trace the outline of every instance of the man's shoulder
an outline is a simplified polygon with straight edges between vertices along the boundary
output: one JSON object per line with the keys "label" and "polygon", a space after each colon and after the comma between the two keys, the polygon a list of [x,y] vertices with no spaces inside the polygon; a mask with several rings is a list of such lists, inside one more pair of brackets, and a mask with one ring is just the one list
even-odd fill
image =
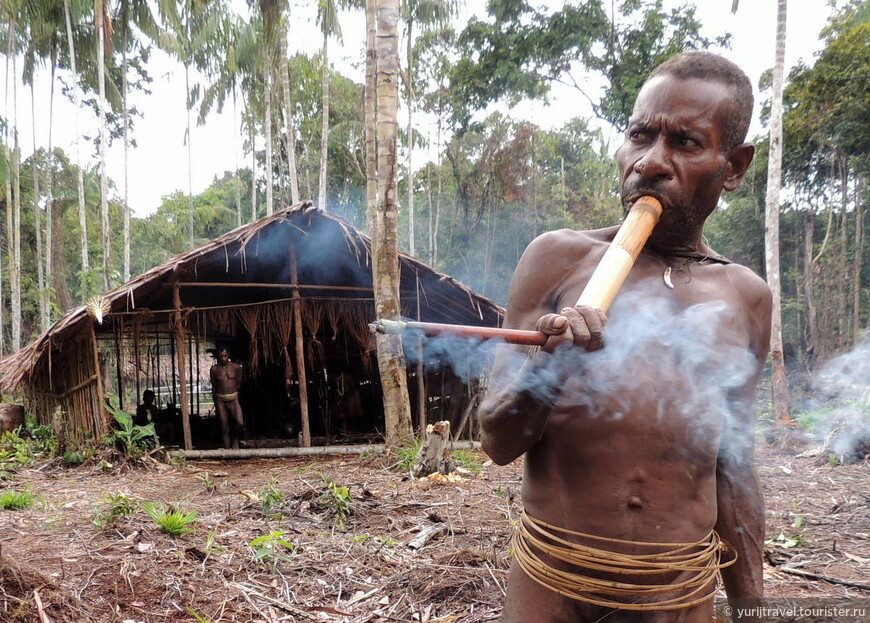
{"label": "man's shoulder", "polygon": [[747,266],[735,263],[729,263],[722,266],[728,276],[730,281],[741,291],[745,293],[749,297],[768,298],[772,295],[767,282]]}
{"label": "man's shoulder", "polygon": [[576,250],[583,250],[598,244],[609,244],[613,239],[619,227],[609,227],[609,228],[590,230],[577,230],[565,228],[546,232],[536,237],[529,245],[528,250],[533,252],[544,250],[551,252],[555,250],[563,251]]}

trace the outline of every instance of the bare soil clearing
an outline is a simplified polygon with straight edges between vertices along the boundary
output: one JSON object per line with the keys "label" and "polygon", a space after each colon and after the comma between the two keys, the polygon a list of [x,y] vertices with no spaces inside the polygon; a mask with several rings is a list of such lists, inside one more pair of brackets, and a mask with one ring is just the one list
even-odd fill
{"label": "bare soil clearing", "polygon": [[[0,511],[0,621],[46,623],[325,621],[340,623],[390,622],[469,623],[498,620],[509,561],[509,533],[520,511],[521,461],[503,468],[489,464],[480,453],[481,471],[454,482],[411,479],[390,470],[386,457],[345,457],[337,456],[190,462],[183,465],[101,469],[94,463],[71,469],[54,462],[19,471],[6,486],[19,490],[29,485],[39,502],[26,511]],[[761,447],[758,462],[767,505],[766,590],[770,597],[825,597],[870,600],[870,481],[867,463],[835,467]],[[93,525],[95,507],[106,507],[105,496],[121,492],[140,501],[161,501],[198,515],[194,532],[175,538],[165,535],[141,508],[102,532]],[[276,555],[257,562],[250,541],[269,534],[294,544],[293,552],[275,544]],[[285,499],[265,516],[258,495],[272,480]],[[341,524],[336,514],[342,487],[348,487],[350,512]],[[408,543],[428,528],[432,539],[424,545],[410,548]]]}

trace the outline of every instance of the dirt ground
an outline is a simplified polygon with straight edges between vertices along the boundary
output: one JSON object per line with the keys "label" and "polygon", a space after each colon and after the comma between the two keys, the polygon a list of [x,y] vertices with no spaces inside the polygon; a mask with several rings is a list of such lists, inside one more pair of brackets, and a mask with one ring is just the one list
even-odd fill
{"label": "dirt ground", "polygon": [[[56,461],[18,471],[4,486],[20,490],[29,485],[38,502],[28,510],[0,510],[0,621],[47,623],[116,623],[329,621],[339,623],[391,622],[469,623],[498,620],[509,561],[509,531],[520,510],[521,460],[507,467],[493,466],[482,453],[474,453],[480,469],[455,482],[417,481],[390,469],[385,456],[340,456],[155,464],[145,467],[109,467],[94,461],[73,469]],[[766,590],[768,596],[870,599],[870,481],[867,463],[833,467],[821,461],[761,447],[758,462],[767,505]],[[121,493],[140,502],[162,501],[186,513],[196,512],[194,531],[175,538],[163,533],[141,507],[101,531],[94,526],[95,511],[108,512],[107,497]],[[260,548],[270,543],[259,561],[249,543],[261,536]],[[273,504],[265,515],[260,498],[271,490]],[[416,548],[413,539],[428,530],[432,539]],[[346,519],[340,522],[343,503],[348,503]]]}

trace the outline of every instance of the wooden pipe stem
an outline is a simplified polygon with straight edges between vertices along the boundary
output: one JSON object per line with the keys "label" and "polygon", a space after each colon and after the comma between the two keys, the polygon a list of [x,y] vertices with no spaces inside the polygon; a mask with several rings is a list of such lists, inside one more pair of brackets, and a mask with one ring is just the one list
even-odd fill
{"label": "wooden pipe stem", "polygon": [[651,234],[662,213],[662,207],[659,201],[653,197],[645,196],[640,198],[634,203],[610,245],[596,267],[578,300],[576,305],[586,305],[606,312],[609,308],[628,275],[641,250]]}
{"label": "wooden pipe stem", "polygon": [[[606,312],[626,279],[635,261],[658,221],[662,212],[660,201],[652,197],[642,196],[634,203],[622,224],[580,295],[576,305],[587,305]],[[539,331],[457,325],[411,321],[407,322],[379,319],[369,325],[372,331],[378,333],[400,333],[408,329],[417,330],[428,336],[447,334],[484,340],[497,339],[513,344],[533,346],[542,346],[549,336]]]}
{"label": "wooden pipe stem", "polygon": [[425,336],[451,335],[483,340],[496,339],[512,344],[535,346],[540,346],[544,344],[548,336],[543,332],[530,330],[509,329],[411,321],[393,321],[380,319],[370,325],[371,330],[376,333],[395,334],[410,330],[421,331]]}

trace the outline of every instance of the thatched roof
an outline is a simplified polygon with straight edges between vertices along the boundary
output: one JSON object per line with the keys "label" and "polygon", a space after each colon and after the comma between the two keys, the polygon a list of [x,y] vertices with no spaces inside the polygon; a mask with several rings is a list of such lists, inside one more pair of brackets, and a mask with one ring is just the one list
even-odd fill
{"label": "thatched roof", "polygon": [[[179,255],[103,295],[103,307],[111,315],[151,311],[154,315],[174,309],[173,288],[175,283],[187,284],[182,293],[182,306],[187,309],[212,309],[291,297],[291,249],[295,250],[298,283],[303,298],[372,300],[371,240],[342,219],[304,202],[252,223],[239,227],[200,247]],[[504,311],[491,301],[452,278],[405,254],[400,254],[402,305],[419,304],[421,319],[425,321],[484,326],[499,326]],[[85,305],[69,312],[27,347],[0,361],[0,387],[11,392],[31,381],[41,366],[47,364],[49,348],[83,332],[94,320]]]}

